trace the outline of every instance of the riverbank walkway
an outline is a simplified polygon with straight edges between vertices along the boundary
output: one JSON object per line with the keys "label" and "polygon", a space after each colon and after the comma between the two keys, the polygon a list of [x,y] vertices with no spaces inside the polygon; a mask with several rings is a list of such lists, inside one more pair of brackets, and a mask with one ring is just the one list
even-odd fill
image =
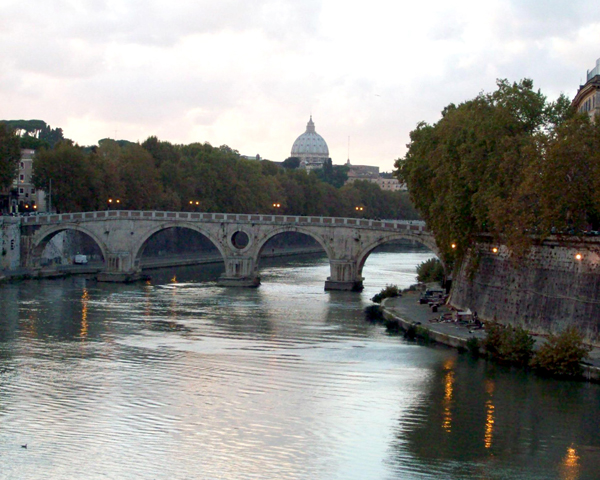
{"label": "riverbank walkway", "polygon": [[[397,320],[404,329],[416,323],[429,330],[431,338],[437,342],[455,347],[466,347],[468,339],[474,337],[480,340],[485,339],[485,330],[474,330],[465,325],[452,322],[433,322],[429,320],[439,319],[442,314],[452,312],[451,308],[446,305],[439,306],[437,312],[432,312],[428,305],[419,303],[420,292],[408,291],[401,296],[384,299],[383,305],[386,318]],[[584,365],[584,376],[600,381],[600,348],[594,347],[585,360]],[[544,337],[535,335],[534,338],[538,347],[545,341]]]}

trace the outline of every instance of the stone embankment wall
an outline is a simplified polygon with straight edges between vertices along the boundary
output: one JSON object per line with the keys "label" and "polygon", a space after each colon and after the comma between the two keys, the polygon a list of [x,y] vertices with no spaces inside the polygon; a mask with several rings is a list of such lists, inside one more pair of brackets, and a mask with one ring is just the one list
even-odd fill
{"label": "stone embankment wall", "polygon": [[2,270],[14,270],[18,268],[20,263],[20,223],[18,218],[0,216],[0,276]]}
{"label": "stone embankment wall", "polygon": [[535,333],[543,334],[560,332],[569,325],[575,325],[583,334],[587,342],[600,347],[600,237],[560,239],[553,238],[533,247],[525,258],[517,259],[503,246],[486,243],[484,238],[473,250],[453,282],[451,302],[455,307],[473,309],[481,319],[495,320],[505,324],[519,325]]}

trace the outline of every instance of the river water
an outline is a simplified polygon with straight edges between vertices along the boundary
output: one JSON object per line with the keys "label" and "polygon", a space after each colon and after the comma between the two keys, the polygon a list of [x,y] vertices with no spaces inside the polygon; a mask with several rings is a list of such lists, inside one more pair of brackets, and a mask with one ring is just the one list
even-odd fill
{"label": "river water", "polygon": [[579,480],[600,478],[600,385],[553,381],[475,361],[448,348],[418,345],[387,334],[382,327],[365,322],[362,311],[371,297],[389,282],[404,287],[414,282],[416,265],[431,256],[424,252],[373,253],[365,264],[365,292],[323,292],[329,266],[324,258],[289,258],[265,262],[261,270],[263,283],[259,289],[221,289],[214,284],[220,268],[205,266],[157,272],[151,282],[128,285],[98,284],[83,277],[0,285],[0,478],[19,479],[505,479],[552,479]]}

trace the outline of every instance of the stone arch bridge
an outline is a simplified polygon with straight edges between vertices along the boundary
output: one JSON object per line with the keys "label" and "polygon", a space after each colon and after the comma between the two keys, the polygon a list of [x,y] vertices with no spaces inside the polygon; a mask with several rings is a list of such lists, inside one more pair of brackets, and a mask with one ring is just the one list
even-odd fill
{"label": "stone arch bridge", "polygon": [[21,231],[21,266],[28,268],[38,268],[44,248],[54,235],[64,230],[72,230],[84,233],[95,241],[104,256],[104,269],[99,276],[99,281],[129,281],[138,278],[141,271],[140,262],[146,243],[151,236],[163,230],[176,227],[193,230],[205,236],[217,247],[224,261],[225,271],[218,282],[225,286],[259,286],[258,263],[261,251],[269,240],[279,234],[287,232],[296,232],[309,235],[321,245],[329,258],[330,274],[325,284],[325,290],[361,290],[363,281],[362,270],[368,255],[378,246],[394,240],[405,239],[421,242],[438,255],[438,250],[432,234],[427,230],[424,222],[410,221],[373,220],[349,218],[278,215],[143,211],[100,211],[23,217]]}

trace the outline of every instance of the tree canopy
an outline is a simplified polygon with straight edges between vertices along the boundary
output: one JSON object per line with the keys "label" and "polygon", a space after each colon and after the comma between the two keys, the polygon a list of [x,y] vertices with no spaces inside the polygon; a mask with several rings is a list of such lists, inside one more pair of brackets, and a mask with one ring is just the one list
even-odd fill
{"label": "tree canopy", "polygon": [[53,129],[42,120],[6,120],[5,123],[14,130],[21,140],[20,144],[21,148],[28,148],[36,150],[43,147],[52,147],[64,139],[62,128],[57,128]]}
{"label": "tree canopy", "polygon": [[282,168],[272,162],[248,160],[240,156],[238,152],[227,146],[214,147],[207,143],[194,143],[187,145],[176,145],[150,137],[141,144],[103,139],[95,148],[82,148],[69,141],[60,142],[55,147],[39,150],[34,160],[34,183],[38,188],[47,189],[52,178],[52,203],[61,212],[115,208],[117,199],[119,208],[245,213],[275,213],[301,215],[357,216],[356,206],[362,206],[361,217],[418,219],[406,192],[382,191],[377,185],[367,182],[356,182],[343,186],[335,167],[330,168],[329,176],[323,179],[316,173],[303,170]]}
{"label": "tree canopy", "polygon": [[10,186],[16,175],[18,170],[18,164],[20,157],[19,137],[11,127],[4,122],[0,122],[0,189],[5,188]]}
{"label": "tree canopy", "polygon": [[499,79],[495,92],[482,94],[459,105],[451,104],[444,109],[440,120],[432,126],[421,121],[411,133],[406,157],[397,160],[395,174],[399,180],[407,183],[414,205],[432,230],[445,259],[462,258],[477,235],[486,232],[518,254],[527,250],[533,233],[544,236],[557,231],[576,231],[598,227],[600,200],[596,186],[600,180],[600,122],[592,123],[588,117],[576,115],[567,98],[562,95],[552,103],[538,90],[534,90],[532,80],[525,79],[514,84]]}

